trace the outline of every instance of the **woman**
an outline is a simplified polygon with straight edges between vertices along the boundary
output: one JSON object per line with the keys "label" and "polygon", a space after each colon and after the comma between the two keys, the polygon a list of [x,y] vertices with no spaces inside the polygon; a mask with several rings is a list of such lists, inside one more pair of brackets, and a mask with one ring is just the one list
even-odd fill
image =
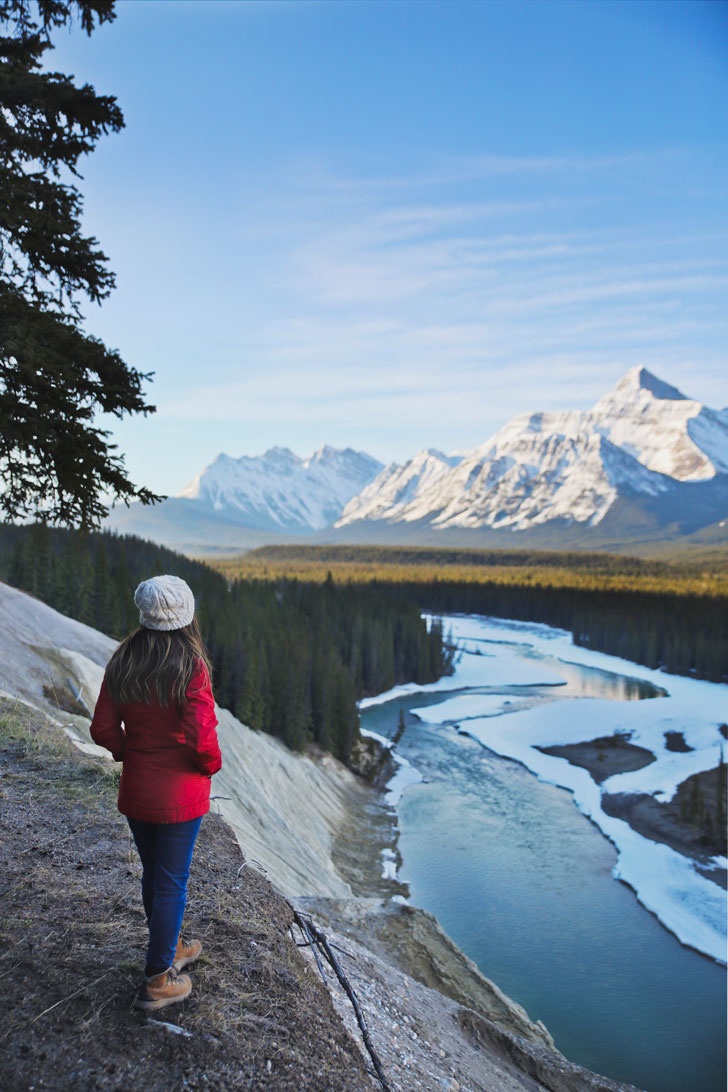
{"label": "woman", "polygon": [[109,661],[90,729],[94,742],[110,750],[115,760],[123,762],[117,807],[127,818],[143,866],[142,895],[150,935],[143,982],[134,1003],[138,1009],[153,1010],[184,1000],[192,990],[191,979],[178,971],[196,960],[203,948],[199,941],[183,942],[180,938],[192,852],[203,815],[209,811],[210,778],[221,766],[208,659],[194,613],[194,597],[188,585],[178,577],[165,575],[142,582],[133,598],[140,611],[140,627],[123,640]]}

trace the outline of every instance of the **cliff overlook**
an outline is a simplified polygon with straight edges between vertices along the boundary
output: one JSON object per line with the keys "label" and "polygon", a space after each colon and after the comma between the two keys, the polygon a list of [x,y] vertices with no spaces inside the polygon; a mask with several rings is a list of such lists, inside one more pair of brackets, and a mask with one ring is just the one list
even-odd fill
{"label": "cliff overlook", "polygon": [[[274,1089],[283,1092],[367,1092],[380,1088],[348,1000],[329,971],[326,986],[293,924],[296,912],[310,912],[325,930],[356,993],[391,1092],[540,1092],[614,1091],[624,1087],[574,1066],[555,1051],[549,1033],[486,979],[443,933],[434,917],[371,893],[345,863],[355,844],[357,811],[361,819],[377,795],[328,757],[292,755],[282,745],[222,715],[221,732],[230,757],[227,785],[237,799],[215,801],[215,809],[230,808],[231,827],[216,813],[205,819],[193,863],[186,933],[201,938],[205,953],[195,969],[193,994],[166,1021],[147,1018],[130,1008],[142,972],[145,929],[139,893],[139,865],[124,821],[115,808],[118,768],[85,742],[94,681],[114,642],[1,584],[3,624],[0,640],[0,851],[3,857],[0,965],[7,1014],[0,1038],[5,1087],[11,1092],[113,1089]],[[277,886],[259,872],[247,847],[249,839]],[[275,809],[275,785],[289,782],[290,790]],[[308,849],[299,862],[295,848],[305,841]]]}

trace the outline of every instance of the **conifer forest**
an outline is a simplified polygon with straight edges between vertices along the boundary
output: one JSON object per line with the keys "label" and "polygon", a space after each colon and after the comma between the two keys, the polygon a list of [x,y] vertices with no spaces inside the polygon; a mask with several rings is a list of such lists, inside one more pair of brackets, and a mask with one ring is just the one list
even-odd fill
{"label": "conifer forest", "polygon": [[[439,620],[444,613],[472,613],[540,622],[572,631],[575,643],[668,671],[722,682],[728,675],[728,597],[720,580],[703,587],[694,581],[674,581],[665,565],[595,556],[489,555],[480,567],[459,555],[454,566],[429,555],[391,563],[397,555],[369,551],[263,548],[235,560],[205,564],[135,537],[50,528],[43,524],[20,526],[0,524],[0,579],[34,595],[61,612],[119,639],[139,624],[132,594],[137,584],[151,575],[172,572],[186,579],[195,594],[202,631],[212,658],[216,699],[250,727],[274,734],[294,749],[314,741],[347,763],[358,735],[357,700],[404,682],[428,683],[451,670],[455,653]],[[421,612],[435,616],[429,627]]]}
{"label": "conifer forest", "polygon": [[459,550],[412,547],[346,546],[295,546],[265,546],[236,559],[216,561],[214,566],[229,577],[261,577],[274,581],[283,571],[302,580],[323,580],[331,572],[335,581],[385,584],[406,601],[416,600],[421,610],[437,615],[452,613],[479,614],[547,624],[572,632],[574,643],[672,673],[683,674],[718,682],[728,681],[728,581],[724,559],[711,565],[681,564],[609,554],[522,550]]}
{"label": "conifer forest", "polygon": [[453,657],[437,620],[428,627],[415,601],[384,585],[340,584],[291,580],[227,579],[206,565],[140,539],[31,525],[0,525],[0,579],[35,596],[61,612],[119,639],[139,625],[132,594],[138,583],[152,575],[174,573],[187,581],[195,594],[199,621],[213,664],[213,685],[217,701],[253,729],[261,729],[279,737],[293,749],[313,740],[346,763],[359,733],[357,699],[405,681],[431,682],[449,670]]}

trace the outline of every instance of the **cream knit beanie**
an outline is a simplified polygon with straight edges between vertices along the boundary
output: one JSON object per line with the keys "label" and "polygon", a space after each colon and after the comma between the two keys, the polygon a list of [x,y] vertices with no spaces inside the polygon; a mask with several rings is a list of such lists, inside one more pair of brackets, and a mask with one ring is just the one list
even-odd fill
{"label": "cream knit beanie", "polygon": [[138,586],[134,595],[134,601],[140,612],[140,625],[153,630],[169,631],[185,627],[192,622],[195,610],[194,595],[184,580],[174,575],[163,575],[148,579]]}

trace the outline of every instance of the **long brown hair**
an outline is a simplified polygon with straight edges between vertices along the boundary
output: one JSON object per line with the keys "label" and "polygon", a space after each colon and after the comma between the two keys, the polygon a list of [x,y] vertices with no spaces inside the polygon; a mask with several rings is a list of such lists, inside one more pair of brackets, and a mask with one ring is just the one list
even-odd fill
{"label": "long brown hair", "polygon": [[184,706],[186,691],[202,660],[211,679],[211,664],[195,617],[189,625],[168,632],[139,627],[122,641],[112,656],[106,670],[106,680],[111,698],[117,704],[137,702],[149,704],[156,700],[163,706],[173,705]]}

